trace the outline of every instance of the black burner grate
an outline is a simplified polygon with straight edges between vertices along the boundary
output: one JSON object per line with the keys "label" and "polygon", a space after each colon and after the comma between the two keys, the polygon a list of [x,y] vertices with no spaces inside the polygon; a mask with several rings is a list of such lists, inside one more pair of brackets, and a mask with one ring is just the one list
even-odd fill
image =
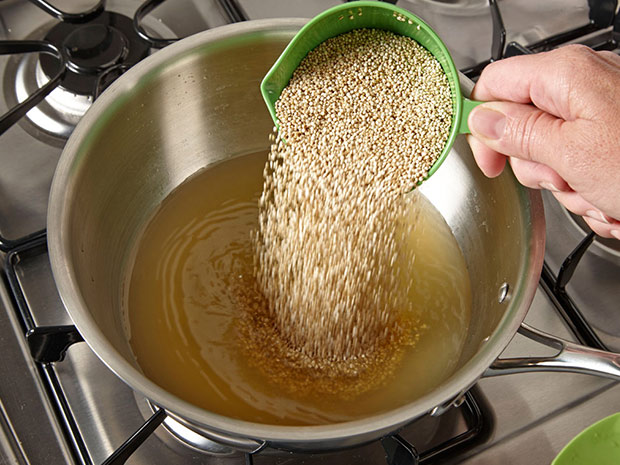
{"label": "black burner grate", "polygon": [[501,13],[497,0],[489,0],[490,9],[493,28],[493,34],[491,52],[491,58],[461,71],[471,79],[476,80],[484,68],[493,61],[512,56],[547,51],[585,36],[594,32],[603,30],[613,25],[613,29],[605,38],[594,44],[587,44],[596,50],[612,50],[617,48],[620,35],[620,15],[616,16],[617,0],[588,0],[589,12],[589,22],[582,26],[547,38],[538,42],[525,46],[516,42],[510,42],[506,47],[505,42],[506,32]]}
{"label": "black burner grate", "polygon": [[554,306],[558,312],[564,319],[580,342],[581,343],[602,350],[609,350],[607,346],[603,343],[595,331],[566,291],[566,287],[569,282],[581,259],[593,242],[595,234],[591,231],[575,248],[565,259],[556,277],[550,268],[547,263],[544,264],[540,282],[541,286],[549,297]]}

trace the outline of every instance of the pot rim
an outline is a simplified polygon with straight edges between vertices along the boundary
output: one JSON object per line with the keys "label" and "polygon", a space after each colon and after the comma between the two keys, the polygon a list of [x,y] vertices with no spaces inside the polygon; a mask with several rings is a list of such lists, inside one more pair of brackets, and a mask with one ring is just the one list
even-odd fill
{"label": "pot rim", "polygon": [[128,385],[161,407],[199,427],[236,437],[244,437],[283,444],[331,442],[373,432],[383,435],[395,430],[463,393],[475,383],[509,343],[523,320],[536,291],[543,261],[545,230],[541,193],[519,187],[521,196],[529,203],[531,226],[524,246],[531,251],[525,271],[513,288],[514,292],[502,319],[483,347],[466,364],[434,390],[413,402],[387,412],[344,423],[312,426],[276,426],[235,419],[216,414],[195,406],[158,386],[122,357],[106,338],[86,309],[87,305],[76,284],[75,271],[70,266],[71,260],[62,259],[71,255],[71,247],[65,231],[73,193],[65,180],[79,171],[78,156],[83,142],[92,136],[91,126],[112,104],[127,95],[144,76],[159,69],[169,62],[216,41],[225,41],[250,33],[284,33],[301,28],[308,20],[300,18],[281,18],[249,21],[222,26],[193,35],[160,50],[138,63],[112,84],[93,104],[78,124],[63,150],[52,183],[47,216],[49,253],[52,270],[62,302],[83,338],[101,361]]}

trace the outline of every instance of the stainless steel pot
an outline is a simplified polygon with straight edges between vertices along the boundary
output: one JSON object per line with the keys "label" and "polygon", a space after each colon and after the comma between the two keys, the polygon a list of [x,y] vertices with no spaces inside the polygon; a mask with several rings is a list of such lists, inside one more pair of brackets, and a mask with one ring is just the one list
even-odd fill
{"label": "stainless steel pot", "polygon": [[[595,372],[618,378],[620,373],[614,356],[570,345],[557,359],[495,361],[522,324],[536,289],[544,255],[544,219],[540,194],[520,187],[509,170],[495,180],[486,179],[477,168],[465,139],[459,138],[443,166],[421,189],[444,216],[462,249],[471,277],[473,299],[471,326],[457,371],[426,396],[392,411],[350,423],[308,427],[285,427],[250,423],[216,415],[181,400],[146,378],[137,366],[127,341],[122,311],[125,271],[144,225],[161,201],[190,175],[214,162],[266,148],[272,123],[259,93],[259,82],[304,20],[258,20],[222,27],[189,37],[154,54],[127,72],[101,96],[83,118],[66,145],[53,180],[48,217],[49,253],[56,283],[67,310],[90,347],[121,379],[187,426],[209,438],[248,451],[267,445],[292,450],[323,450],[350,446],[376,439],[429,412],[440,413],[486,373],[490,375],[521,370],[550,369]],[[522,331],[548,344],[563,347],[561,341],[527,328]],[[463,87],[471,89],[471,82],[462,82]]]}

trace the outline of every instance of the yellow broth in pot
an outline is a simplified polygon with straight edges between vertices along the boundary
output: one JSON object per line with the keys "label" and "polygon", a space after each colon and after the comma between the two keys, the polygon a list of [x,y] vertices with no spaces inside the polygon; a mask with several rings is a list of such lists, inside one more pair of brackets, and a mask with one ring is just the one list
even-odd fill
{"label": "yellow broth in pot", "polygon": [[244,348],[242,325],[245,309],[240,308],[238,294],[253,276],[253,254],[251,232],[257,228],[258,201],[262,188],[266,151],[240,156],[208,167],[184,182],[163,202],[150,221],[138,243],[134,262],[127,275],[128,290],[125,306],[131,347],[144,374],[165,389],[183,399],[214,413],[258,423],[285,425],[314,425],[349,421],[396,408],[420,397],[438,385],[454,371],[468,331],[471,301],[469,276],[463,256],[449,228],[441,216],[422,195],[417,194],[409,221],[416,221],[415,233],[405,245],[415,253],[411,298],[415,304],[416,327],[419,332],[418,342],[403,353],[393,371],[380,385],[354,396],[312,394],[312,388],[298,392],[270,377]]}

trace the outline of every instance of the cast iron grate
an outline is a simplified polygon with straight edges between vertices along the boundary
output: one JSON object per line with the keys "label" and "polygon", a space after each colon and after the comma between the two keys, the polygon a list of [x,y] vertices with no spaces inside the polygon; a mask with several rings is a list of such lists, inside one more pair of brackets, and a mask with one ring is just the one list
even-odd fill
{"label": "cast iron grate", "polygon": [[556,309],[566,322],[581,343],[602,350],[609,350],[599,337],[568,293],[566,287],[573,275],[581,259],[591,245],[595,237],[595,233],[591,232],[586,235],[569,255],[564,260],[556,276],[546,262],[544,263],[540,281],[540,284],[550,299]]}
{"label": "cast iron grate", "polygon": [[547,38],[535,43],[525,46],[516,42],[511,42],[505,46],[506,32],[501,13],[497,0],[489,0],[491,16],[493,26],[491,55],[489,59],[466,69],[460,70],[468,77],[474,80],[478,78],[485,67],[492,62],[511,56],[547,51],[585,36],[594,32],[603,30],[613,25],[611,33],[596,43],[589,44],[594,50],[612,50],[617,48],[620,37],[620,15],[616,15],[617,5],[617,0],[588,0],[589,12],[589,23]]}

